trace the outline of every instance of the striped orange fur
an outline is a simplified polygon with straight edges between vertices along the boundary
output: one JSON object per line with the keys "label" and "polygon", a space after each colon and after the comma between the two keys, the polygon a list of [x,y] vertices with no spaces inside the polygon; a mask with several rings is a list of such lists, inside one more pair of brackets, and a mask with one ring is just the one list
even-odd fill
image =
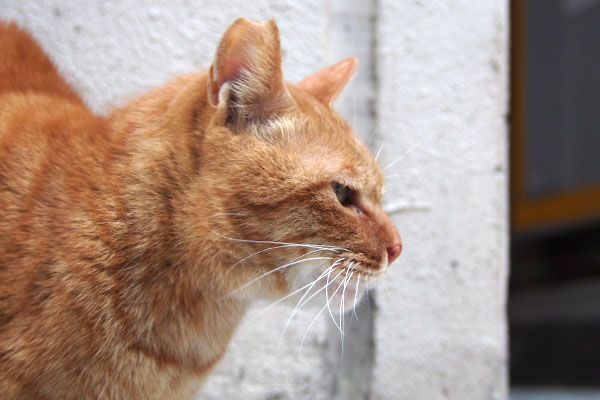
{"label": "striped orange fur", "polygon": [[383,182],[378,164],[330,105],[356,69],[356,59],[349,59],[318,72],[296,85],[283,82],[278,31],[274,21],[259,24],[240,18],[225,32],[210,68],[206,72],[186,75],[137,98],[105,117],[94,115],[62,77],[33,39],[14,24],[0,24],[0,391],[2,399],[190,399],[225,352],[232,335],[250,302],[257,298],[278,299],[312,282],[322,288],[326,272],[328,282],[345,290],[334,300],[358,298],[366,283],[377,279],[402,250],[400,236],[379,205]]}

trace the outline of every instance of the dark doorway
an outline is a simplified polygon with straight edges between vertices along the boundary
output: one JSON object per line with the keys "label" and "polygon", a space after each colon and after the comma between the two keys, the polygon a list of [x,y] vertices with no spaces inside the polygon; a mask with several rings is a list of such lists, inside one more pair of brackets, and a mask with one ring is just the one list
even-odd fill
{"label": "dark doorway", "polygon": [[536,386],[572,385],[589,387],[600,386],[600,0],[514,0],[511,4],[512,47],[511,54],[511,271],[509,303],[511,381],[513,385]]}

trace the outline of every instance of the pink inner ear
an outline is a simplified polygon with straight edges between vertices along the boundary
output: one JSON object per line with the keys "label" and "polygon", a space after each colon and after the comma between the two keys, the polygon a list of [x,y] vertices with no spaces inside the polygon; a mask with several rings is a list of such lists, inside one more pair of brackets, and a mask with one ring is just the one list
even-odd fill
{"label": "pink inner ear", "polygon": [[218,101],[219,91],[224,83],[234,80],[240,76],[243,68],[248,70],[248,60],[242,49],[236,48],[230,48],[234,46],[230,46],[229,48],[223,48],[218,52],[216,64],[211,67],[211,72],[212,76],[210,80],[211,91],[211,101],[213,105],[217,105]]}
{"label": "pink inner ear", "polygon": [[278,32],[276,25],[272,20],[264,24],[255,23],[241,17],[233,23],[225,33],[218,47],[214,62],[210,69],[209,97],[212,105],[217,105],[220,91],[224,84],[241,79],[244,71],[251,73],[249,87],[245,88],[245,99],[256,104],[269,99],[264,97],[268,94],[273,98],[283,86],[281,70],[281,55]]}
{"label": "pink inner ear", "polygon": [[217,70],[217,83],[219,87],[224,83],[229,81],[234,80],[240,76],[242,68],[248,69],[248,61],[244,55],[240,52],[237,52],[237,54],[232,54],[224,55],[223,59],[218,61]]}
{"label": "pink inner ear", "polygon": [[264,37],[268,32],[264,25],[240,18],[229,27],[220,42],[215,61],[215,65],[217,81],[219,87],[224,83],[238,78],[241,74],[241,69],[248,69],[251,63],[250,58],[254,53],[252,48],[264,46]]}

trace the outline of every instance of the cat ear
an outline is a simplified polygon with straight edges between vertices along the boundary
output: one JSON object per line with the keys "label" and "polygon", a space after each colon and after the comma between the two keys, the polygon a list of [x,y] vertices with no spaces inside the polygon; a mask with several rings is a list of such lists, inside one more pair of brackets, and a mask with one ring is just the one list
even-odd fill
{"label": "cat ear", "polygon": [[297,84],[299,87],[313,96],[322,103],[330,107],[334,101],[342,90],[352,77],[358,65],[358,61],[356,57],[350,57],[323,69],[306,78]]}
{"label": "cat ear", "polygon": [[291,98],[284,84],[281,66],[281,53],[278,28],[274,21],[270,20],[264,24],[259,24],[244,18],[238,18],[227,30],[224,34],[217,49],[214,61],[209,70],[208,98],[212,106],[221,106],[222,102],[226,102],[229,109],[227,119],[228,123],[234,123],[237,127],[244,123],[265,121],[273,114],[290,105]]}

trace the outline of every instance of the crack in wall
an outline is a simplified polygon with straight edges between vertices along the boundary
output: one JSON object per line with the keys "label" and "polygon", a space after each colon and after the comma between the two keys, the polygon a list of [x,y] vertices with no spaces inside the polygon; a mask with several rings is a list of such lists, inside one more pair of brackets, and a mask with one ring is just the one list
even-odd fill
{"label": "crack in wall", "polygon": [[340,333],[337,327],[330,321],[328,328],[325,354],[327,369],[331,377],[328,396],[332,400],[369,400],[371,393],[375,357],[375,347],[374,334],[376,307],[374,293],[369,291],[356,308],[356,317],[352,311],[344,315],[344,336],[342,348]]}
{"label": "crack in wall", "polygon": [[[378,142],[376,129],[378,84],[376,63],[378,6],[378,0],[360,0],[349,3],[343,0],[330,0],[331,20],[330,28],[332,51],[332,62],[355,55],[359,60],[359,65],[356,75],[347,87],[337,105],[338,110],[353,126],[360,139],[369,146]],[[371,397],[375,356],[375,322],[376,312],[375,293],[369,292],[356,307],[356,316],[352,310],[343,316],[344,328],[343,339],[337,326],[328,319],[324,356],[324,375],[330,377],[328,399],[335,400],[367,400]]]}

